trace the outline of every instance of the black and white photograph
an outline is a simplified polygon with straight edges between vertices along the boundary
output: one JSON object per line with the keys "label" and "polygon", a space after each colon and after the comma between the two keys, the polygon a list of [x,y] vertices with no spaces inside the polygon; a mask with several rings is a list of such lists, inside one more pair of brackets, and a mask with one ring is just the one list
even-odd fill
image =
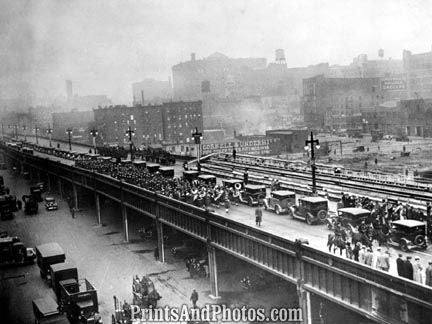
{"label": "black and white photograph", "polygon": [[167,323],[190,324],[279,323],[318,324],[432,324],[432,0],[0,0],[0,324],[136,324]]}

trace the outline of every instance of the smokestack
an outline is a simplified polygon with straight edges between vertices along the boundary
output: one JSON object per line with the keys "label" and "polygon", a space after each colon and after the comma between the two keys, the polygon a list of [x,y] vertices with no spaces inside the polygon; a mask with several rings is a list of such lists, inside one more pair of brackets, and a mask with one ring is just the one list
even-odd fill
{"label": "smokestack", "polygon": [[195,53],[191,53],[191,61],[195,61],[196,57]]}
{"label": "smokestack", "polygon": [[141,90],[141,96],[142,106],[144,106],[144,90]]}

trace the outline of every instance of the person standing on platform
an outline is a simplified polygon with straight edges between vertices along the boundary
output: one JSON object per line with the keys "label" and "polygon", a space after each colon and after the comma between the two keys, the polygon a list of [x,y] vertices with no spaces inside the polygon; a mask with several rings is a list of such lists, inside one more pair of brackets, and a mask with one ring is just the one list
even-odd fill
{"label": "person standing on platform", "polygon": [[262,208],[261,204],[259,204],[256,209],[255,211],[255,215],[256,225],[260,227],[261,226],[262,218]]}
{"label": "person standing on platform", "polygon": [[410,260],[413,258],[411,256],[407,256],[405,262],[404,260],[403,266],[405,277],[406,278],[412,280],[413,280],[413,270],[414,272],[413,266]]}
{"label": "person standing on platform", "polygon": [[377,268],[378,264],[378,260],[381,253],[381,248],[379,247],[373,251],[372,258],[372,266],[373,268]]}
{"label": "person standing on platform", "polygon": [[404,260],[402,259],[403,255],[401,254],[399,254],[397,260],[396,258],[397,269],[398,275],[402,277],[406,277],[405,273],[404,272],[404,268],[403,263],[404,265]]}
{"label": "person standing on platform", "polygon": [[198,307],[197,306],[196,304],[198,299],[198,294],[196,290],[197,289],[193,289],[193,291],[191,295],[190,300],[192,301],[193,307],[194,308]]}
{"label": "person standing on platform", "polygon": [[380,269],[387,272],[389,271],[390,264],[389,253],[390,252],[386,251],[382,253],[381,253],[378,258],[378,262],[377,265],[378,269]]}
{"label": "person standing on platform", "polygon": [[359,252],[359,261],[360,263],[365,264],[365,260],[366,248],[363,244]]}
{"label": "person standing on platform", "polygon": [[372,250],[369,248],[367,248],[365,255],[365,264],[369,266],[372,266],[372,258],[373,260]]}
{"label": "person standing on platform", "polygon": [[415,259],[413,266],[413,280],[421,284],[423,284],[423,278],[422,273],[423,267],[420,263],[420,258],[417,256]]}
{"label": "person standing on platform", "polygon": [[357,242],[353,250],[352,251],[354,261],[359,261],[360,245],[361,245],[360,242]]}
{"label": "person standing on platform", "polygon": [[425,284],[429,286],[432,286],[432,261],[429,261],[429,264],[427,268],[426,267],[425,276]]}
{"label": "person standing on platform", "polygon": [[243,176],[244,180],[244,185],[247,185],[248,183],[248,168],[246,168]]}

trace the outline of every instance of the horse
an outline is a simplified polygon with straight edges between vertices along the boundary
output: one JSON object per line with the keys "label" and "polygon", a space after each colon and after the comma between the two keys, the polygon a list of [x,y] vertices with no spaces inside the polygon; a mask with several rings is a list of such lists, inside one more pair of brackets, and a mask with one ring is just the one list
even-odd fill
{"label": "horse", "polygon": [[366,233],[354,232],[353,232],[351,236],[351,241],[354,246],[359,242],[363,245],[364,245],[371,248],[372,246],[372,240]]}
{"label": "horse", "polygon": [[335,253],[336,248],[339,248],[340,252],[340,255],[342,255],[342,250],[345,250],[347,247],[346,241],[346,237],[343,236],[345,235],[339,236],[334,235],[336,234],[330,233],[329,232],[327,245],[329,249],[329,252],[331,252],[332,245],[334,247],[333,249],[333,253]]}

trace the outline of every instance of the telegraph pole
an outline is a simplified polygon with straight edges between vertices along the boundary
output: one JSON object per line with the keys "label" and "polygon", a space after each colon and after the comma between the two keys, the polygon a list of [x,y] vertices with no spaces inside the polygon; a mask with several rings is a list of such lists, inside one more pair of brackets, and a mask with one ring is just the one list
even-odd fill
{"label": "telegraph pole", "polygon": [[49,124],[48,127],[46,131],[47,135],[48,133],[49,139],[49,147],[52,147],[52,134],[53,130],[50,126]]}
{"label": "telegraph pole", "polygon": [[24,132],[24,141],[27,142],[27,137],[26,130],[27,128],[25,124],[22,126],[22,128]]}
{"label": "telegraph pole", "polygon": [[93,128],[90,132],[90,133],[92,136],[93,140],[94,154],[98,153],[96,151],[97,148],[96,145],[96,137],[98,136],[98,132],[95,128],[94,126]]}
{"label": "telegraph pole", "polygon": [[35,130],[35,134],[36,144],[38,144],[38,135],[39,127],[36,126],[34,129]]}
{"label": "telegraph pole", "polygon": [[[310,140],[306,140],[305,143],[305,150],[309,151],[309,149],[311,154],[310,156],[312,175],[312,193],[316,194],[316,175],[315,154],[315,148],[318,149],[320,148],[319,144],[319,140],[317,139],[314,140],[313,133],[311,130]],[[309,147],[310,144],[310,149]]]}
{"label": "telegraph pole", "polygon": [[129,138],[130,152],[132,162],[134,160],[133,153],[133,146],[132,137],[134,133],[134,132],[129,125],[127,132],[126,130],[126,134]]}
{"label": "telegraph pole", "polygon": [[69,152],[70,151],[72,150],[71,143],[71,136],[73,131],[72,128],[69,127],[68,129],[67,127],[66,134],[68,134]]}
{"label": "telegraph pole", "polygon": [[194,137],[195,145],[196,143],[198,147],[197,152],[197,159],[198,171],[200,171],[200,147],[201,141],[203,138],[202,133],[198,132],[198,130],[199,129],[195,128],[195,132],[193,134],[192,132],[193,139]]}

